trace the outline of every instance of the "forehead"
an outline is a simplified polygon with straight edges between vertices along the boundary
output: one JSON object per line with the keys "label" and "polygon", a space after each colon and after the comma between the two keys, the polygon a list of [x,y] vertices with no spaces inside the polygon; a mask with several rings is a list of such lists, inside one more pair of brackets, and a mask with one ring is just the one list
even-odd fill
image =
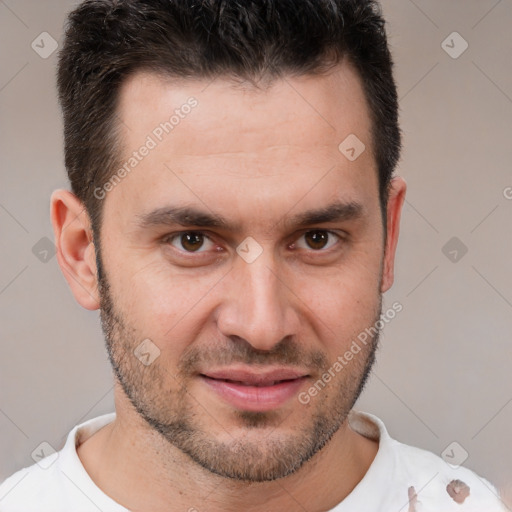
{"label": "forehead", "polygon": [[[308,199],[312,203],[325,201],[325,195],[377,194],[377,179],[370,137],[371,129],[369,112],[359,77],[350,64],[342,63],[327,74],[315,76],[284,77],[259,88],[234,82],[226,77],[212,80],[176,80],[145,72],[139,72],[130,77],[121,89],[118,111],[123,150],[122,161],[126,164],[142,146],[151,146],[122,183],[110,193],[128,206],[142,205],[146,202],[165,204],[180,195],[193,202],[200,200],[214,204],[229,197],[230,203],[247,201],[249,197],[262,208],[279,201],[284,209],[308,190]],[[357,160],[350,161],[339,151],[339,146],[347,137],[355,135],[367,148]],[[235,189],[239,198],[232,197]]]}
{"label": "forehead", "polygon": [[[255,86],[221,77],[214,80],[184,80],[168,78],[147,72],[140,72],[130,76],[121,89],[118,114],[124,124],[121,129],[129,143],[134,128],[151,134],[160,123],[170,120],[173,111],[183,110],[189,98],[194,97],[197,101],[197,106],[187,123],[183,122],[183,112],[178,112],[180,124],[189,125],[193,122],[193,129],[201,143],[195,149],[204,148],[204,153],[211,154],[213,150],[229,153],[239,151],[249,152],[268,148],[270,141],[276,145],[308,146],[337,145],[350,133],[355,133],[366,139],[370,129],[370,118],[360,79],[352,65],[345,61],[324,75],[286,76],[276,79],[267,85]],[[173,151],[190,150],[192,145],[186,129],[173,129],[172,138],[176,143]],[[231,139],[227,135],[237,135]]]}

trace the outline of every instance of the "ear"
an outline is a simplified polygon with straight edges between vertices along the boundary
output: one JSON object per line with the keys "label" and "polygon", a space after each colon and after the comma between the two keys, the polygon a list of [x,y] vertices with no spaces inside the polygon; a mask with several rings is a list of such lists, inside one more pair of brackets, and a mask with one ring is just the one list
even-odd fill
{"label": "ear", "polygon": [[406,189],[406,182],[400,177],[396,177],[391,180],[387,209],[387,238],[384,258],[383,273],[381,285],[381,294],[390,289],[394,280],[394,263],[399,234],[400,221],[402,208],[405,199]]}
{"label": "ear", "polygon": [[51,219],[54,232],[58,262],[76,300],[83,307],[89,310],[99,309],[99,298],[95,250],[89,217],[82,202],[68,190],[55,190],[51,197]]}

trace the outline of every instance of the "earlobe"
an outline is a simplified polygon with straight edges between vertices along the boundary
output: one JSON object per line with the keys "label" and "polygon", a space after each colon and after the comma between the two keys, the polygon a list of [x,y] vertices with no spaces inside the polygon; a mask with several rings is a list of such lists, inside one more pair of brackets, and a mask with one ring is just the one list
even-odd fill
{"label": "earlobe", "polygon": [[58,262],[76,300],[83,307],[90,310],[99,309],[99,298],[95,251],[89,217],[83,204],[75,195],[66,190],[60,189],[53,192],[51,199],[51,217],[57,250]]}
{"label": "earlobe", "polygon": [[381,294],[390,289],[394,280],[394,263],[399,234],[400,220],[407,187],[404,179],[400,177],[394,177],[391,182],[387,210],[387,238],[384,258],[383,273],[381,285]]}

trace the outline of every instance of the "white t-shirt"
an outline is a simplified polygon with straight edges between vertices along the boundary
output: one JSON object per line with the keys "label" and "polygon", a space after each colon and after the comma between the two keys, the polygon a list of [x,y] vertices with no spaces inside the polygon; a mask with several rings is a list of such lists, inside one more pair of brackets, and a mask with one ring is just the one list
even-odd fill
{"label": "white t-shirt", "polygon": [[[403,444],[390,437],[382,421],[371,414],[353,411],[348,418],[352,429],[369,438],[379,440],[379,447],[376,457],[364,477],[350,494],[330,512],[505,512],[506,508],[499,498],[496,490],[488,481],[463,467],[455,468],[433,453]],[[101,428],[115,419],[115,412],[88,421],[72,429],[62,450],[42,459],[36,464],[15,473],[0,485],[0,512],[127,512],[126,508],[117,503],[98,488],[85,470],[76,452],[76,447]]]}

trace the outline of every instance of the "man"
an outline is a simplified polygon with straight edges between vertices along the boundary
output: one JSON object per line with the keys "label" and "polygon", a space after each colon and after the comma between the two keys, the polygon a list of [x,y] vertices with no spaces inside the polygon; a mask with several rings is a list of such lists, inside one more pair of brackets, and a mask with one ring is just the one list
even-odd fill
{"label": "man", "polygon": [[114,371],[116,413],[96,418],[74,428],[61,452],[8,478],[0,488],[0,509],[7,511],[328,511],[497,511],[505,509],[491,484],[465,468],[452,468],[436,455],[392,441],[378,417],[352,410],[372,368],[382,322],[382,294],[391,287],[405,182],[393,174],[400,150],[396,92],[383,21],[375,3],[369,0],[262,0],[254,3],[231,0],[90,0],[72,11],[59,64],[58,85],[64,114],[66,163],[73,193],[61,189],[53,193],[51,211],[60,266],[79,305],[100,311],[109,357]]}

